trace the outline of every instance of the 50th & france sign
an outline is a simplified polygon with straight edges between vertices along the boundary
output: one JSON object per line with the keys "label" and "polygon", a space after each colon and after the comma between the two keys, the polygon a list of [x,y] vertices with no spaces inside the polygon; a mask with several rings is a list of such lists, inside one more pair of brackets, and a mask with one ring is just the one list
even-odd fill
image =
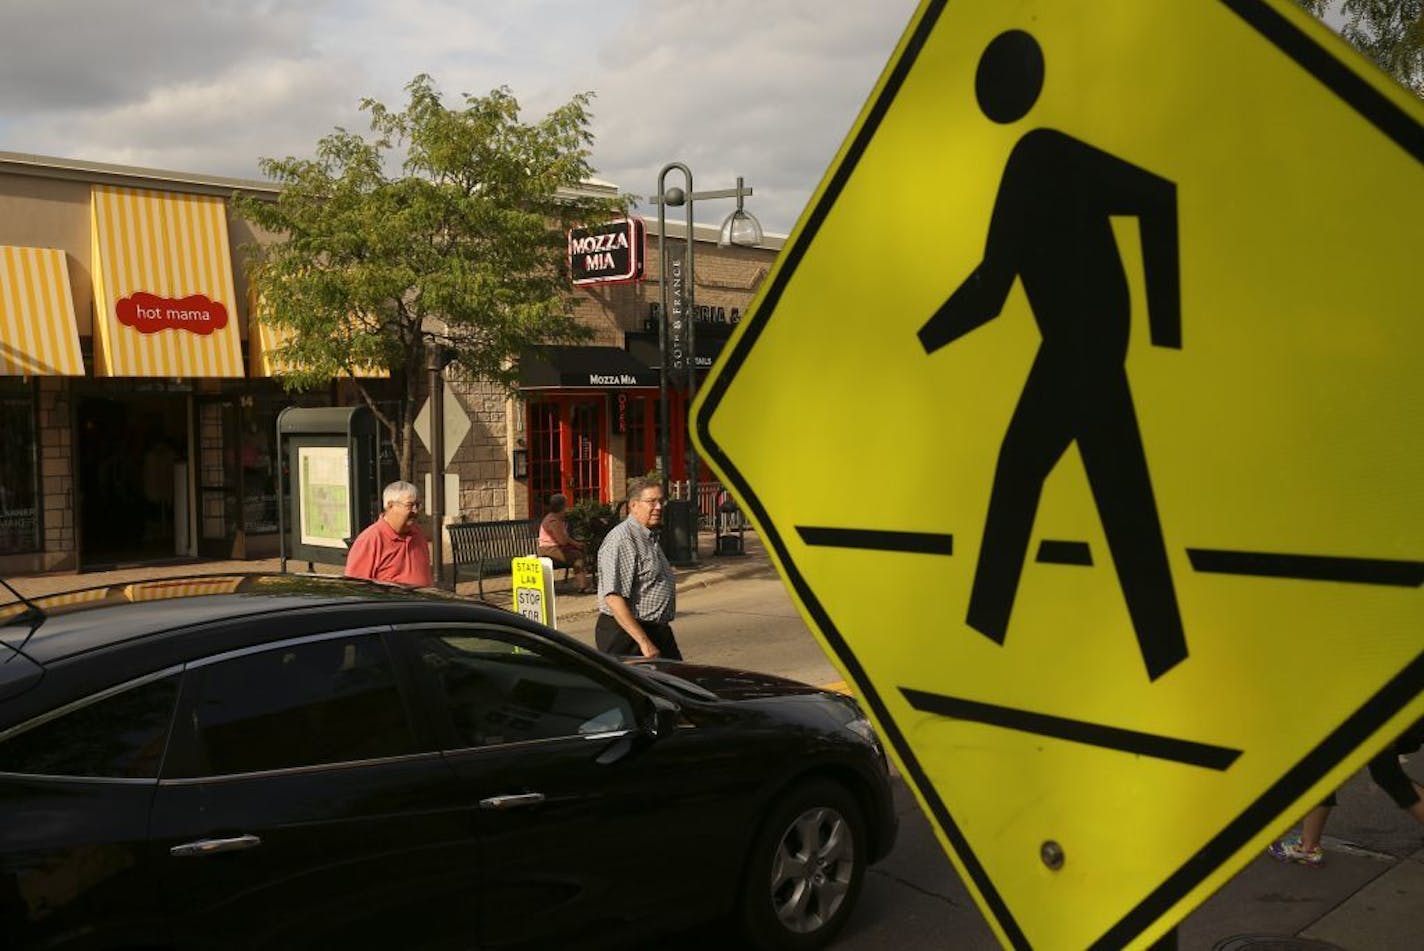
{"label": "50th & france sign", "polygon": [[1004,942],[1026,949],[1149,945],[1424,710],[1424,374],[1424,312],[1416,282],[1424,231],[1424,111],[1416,100],[1290,3],[1253,0],[960,0],[924,3],[694,410],[699,447],[762,530],[807,619],[864,699],[946,847]]}

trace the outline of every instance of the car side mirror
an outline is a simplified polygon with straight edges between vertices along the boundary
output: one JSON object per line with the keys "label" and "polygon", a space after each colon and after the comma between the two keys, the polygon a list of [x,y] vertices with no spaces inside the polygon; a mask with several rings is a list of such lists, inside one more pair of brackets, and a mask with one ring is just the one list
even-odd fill
{"label": "car side mirror", "polygon": [[672,735],[677,729],[681,711],[677,704],[665,698],[654,696],[650,698],[650,713],[645,729],[651,739],[660,739]]}
{"label": "car side mirror", "polygon": [[677,704],[661,697],[649,696],[649,701],[640,730],[620,736],[594,759],[597,764],[607,766],[618,762],[659,740],[671,735],[676,731],[681,712]]}

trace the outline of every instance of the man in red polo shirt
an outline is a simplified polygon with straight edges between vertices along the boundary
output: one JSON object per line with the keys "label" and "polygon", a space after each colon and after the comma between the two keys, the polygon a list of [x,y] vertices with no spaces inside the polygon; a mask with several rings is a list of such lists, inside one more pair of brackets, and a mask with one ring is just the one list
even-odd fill
{"label": "man in red polo shirt", "polygon": [[409,482],[397,481],[387,486],[383,492],[384,514],[356,538],[348,554],[345,569],[346,576],[420,587],[429,586],[432,582],[430,554],[427,540],[416,521],[421,507],[419,489]]}

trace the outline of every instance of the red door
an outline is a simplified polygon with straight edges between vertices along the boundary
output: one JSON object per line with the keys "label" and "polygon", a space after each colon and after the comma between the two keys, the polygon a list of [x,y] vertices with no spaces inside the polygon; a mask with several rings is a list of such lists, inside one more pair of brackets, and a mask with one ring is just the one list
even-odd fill
{"label": "red door", "polygon": [[607,502],[606,481],[606,449],[604,435],[606,428],[605,397],[599,396],[550,396],[528,403],[526,415],[530,456],[530,512],[537,517],[546,510],[549,497],[556,493],[564,493],[571,505],[588,498]]}

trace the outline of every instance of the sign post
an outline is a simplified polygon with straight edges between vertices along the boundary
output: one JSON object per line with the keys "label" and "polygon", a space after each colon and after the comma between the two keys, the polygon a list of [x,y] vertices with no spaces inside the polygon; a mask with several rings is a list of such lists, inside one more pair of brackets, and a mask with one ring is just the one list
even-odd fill
{"label": "sign post", "polygon": [[[698,446],[762,533],[815,632],[865,702],[942,842],[1004,944],[1018,948],[1147,948],[1424,711],[1424,378],[1416,368],[1424,337],[1414,281],[1424,213],[1424,105],[1285,0],[1163,1],[1098,0],[924,2],[871,98],[693,409]],[[864,579],[896,578],[894,599],[864,597]],[[841,430],[806,424],[806,406]],[[865,488],[848,506],[845,485]]]}

